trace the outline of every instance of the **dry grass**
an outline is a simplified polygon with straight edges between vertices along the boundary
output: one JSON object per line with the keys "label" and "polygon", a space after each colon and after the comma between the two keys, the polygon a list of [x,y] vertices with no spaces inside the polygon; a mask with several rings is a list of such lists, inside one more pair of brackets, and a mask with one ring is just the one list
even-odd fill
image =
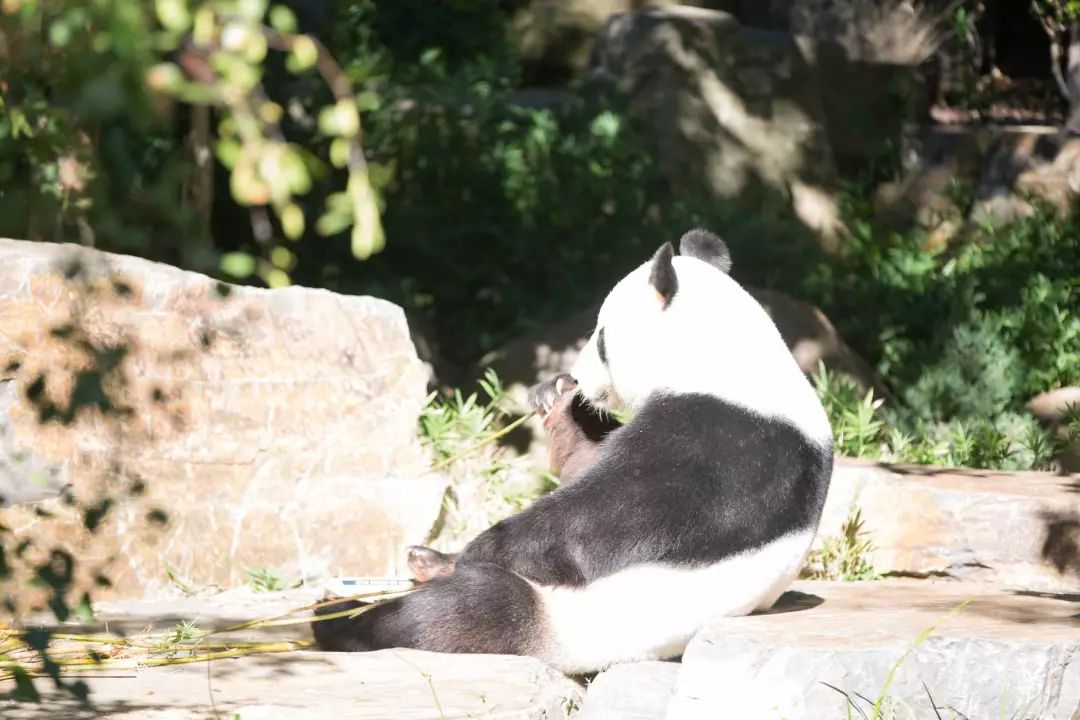
{"label": "dry grass", "polygon": [[[0,687],[12,681],[17,685],[31,678],[54,676],[49,671],[50,664],[65,679],[102,671],[133,670],[144,667],[176,665],[261,654],[286,652],[312,646],[307,640],[284,640],[261,642],[240,642],[221,638],[224,634],[271,627],[298,625],[359,615],[383,603],[412,592],[412,588],[404,590],[381,591],[325,600],[270,617],[247,621],[216,630],[199,630],[192,622],[183,622],[167,632],[151,632],[123,636],[109,633],[97,634],[47,633],[47,651],[41,652],[42,631],[0,626]],[[315,616],[310,615],[313,610],[351,599],[368,602],[361,607]]]}
{"label": "dry grass", "polygon": [[846,2],[838,3],[827,9],[807,8],[803,14],[792,18],[793,30],[821,39],[831,40],[844,46],[854,58],[867,61],[903,65],[919,65],[933,56],[953,33],[953,15],[964,2],[955,0],[942,7],[935,7],[928,3],[905,0],[851,0]]}

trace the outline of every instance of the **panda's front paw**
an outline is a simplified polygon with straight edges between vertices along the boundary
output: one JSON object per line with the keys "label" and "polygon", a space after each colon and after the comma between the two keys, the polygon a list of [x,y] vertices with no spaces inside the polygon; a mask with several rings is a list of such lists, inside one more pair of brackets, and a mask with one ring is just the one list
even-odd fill
{"label": "panda's front paw", "polygon": [[529,405],[542,416],[547,415],[567,393],[572,395],[578,385],[570,375],[563,373],[535,386],[529,391],[528,398]]}

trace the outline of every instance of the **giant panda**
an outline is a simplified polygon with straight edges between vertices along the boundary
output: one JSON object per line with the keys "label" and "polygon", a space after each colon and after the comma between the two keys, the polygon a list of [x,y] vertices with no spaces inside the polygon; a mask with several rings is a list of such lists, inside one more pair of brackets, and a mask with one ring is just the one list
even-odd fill
{"label": "giant panda", "polygon": [[[318,645],[325,650],[363,651],[404,646],[432,651],[531,655],[571,675],[596,671],[618,662],[679,657],[693,635],[712,617],[742,615],[771,606],[800,571],[819,523],[833,463],[831,428],[820,402],[764,309],[729,276],[730,258],[725,244],[713,234],[696,229],[681,237],[679,255],[665,242],[650,260],[619,281],[602,305],[594,332],[566,378],[556,378],[532,394],[538,405],[550,410],[568,388],[593,408],[631,410],[631,419],[596,442],[573,439],[568,444],[589,454],[575,478],[523,511],[490,527],[414,592],[353,617],[312,623]],[[317,612],[338,612],[342,607],[330,605]]]}

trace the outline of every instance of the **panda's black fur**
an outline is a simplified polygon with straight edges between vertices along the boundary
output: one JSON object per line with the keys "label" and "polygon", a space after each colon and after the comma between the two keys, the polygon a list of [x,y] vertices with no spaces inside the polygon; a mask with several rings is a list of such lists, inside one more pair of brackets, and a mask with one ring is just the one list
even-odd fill
{"label": "panda's black fur", "polygon": [[[593,669],[562,657],[540,587],[586,588],[596,581],[636,567],[702,568],[765,545],[799,529],[813,532],[819,520],[832,468],[832,444],[808,437],[802,429],[782,419],[764,416],[710,394],[655,392],[648,396],[627,424],[606,434],[595,448],[595,460],[578,478],[479,535],[458,555],[452,572],[429,581],[413,593],[352,618],[313,622],[316,639],[322,649],[354,651],[407,647],[446,652],[531,654],[572,672]],[[730,266],[725,247],[715,236],[695,230],[680,243],[683,254],[704,259],[726,272]],[[650,275],[653,286],[669,304],[679,288],[667,249],[658,252]],[[641,603],[642,612],[663,613],[663,608],[646,610],[643,598],[626,597],[626,603]],[[323,614],[342,610],[341,604],[322,608]]]}

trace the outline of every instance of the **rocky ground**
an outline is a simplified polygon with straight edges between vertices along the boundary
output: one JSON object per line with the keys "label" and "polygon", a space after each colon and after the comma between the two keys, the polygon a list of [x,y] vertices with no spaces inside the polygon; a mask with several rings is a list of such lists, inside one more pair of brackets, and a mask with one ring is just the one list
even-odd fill
{"label": "rocky ground", "polygon": [[[663,718],[844,718],[848,697],[866,713],[882,693],[889,708],[905,708],[903,717],[931,717],[954,710],[969,718],[1072,718],[1080,703],[1080,596],[1009,590],[982,583],[893,579],[863,583],[801,582],[769,613],[715,621],[692,641],[681,662],[645,662],[616,666],[592,678],[567,678],[536,661],[520,657],[445,655],[397,649],[361,655],[300,651],[122,673],[90,679],[94,708],[83,710],[54,693],[40,705],[0,705],[0,714],[12,720],[61,717],[170,720],[237,717],[241,720],[437,718],[579,718],[583,720],[659,720]],[[203,628],[272,615],[310,601],[310,592],[260,593],[234,591],[209,597],[103,605],[99,619],[113,630],[171,626],[178,618],[198,618]],[[246,639],[307,637],[306,625],[247,633]],[[647,611],[664,612],[661,596]]]}

